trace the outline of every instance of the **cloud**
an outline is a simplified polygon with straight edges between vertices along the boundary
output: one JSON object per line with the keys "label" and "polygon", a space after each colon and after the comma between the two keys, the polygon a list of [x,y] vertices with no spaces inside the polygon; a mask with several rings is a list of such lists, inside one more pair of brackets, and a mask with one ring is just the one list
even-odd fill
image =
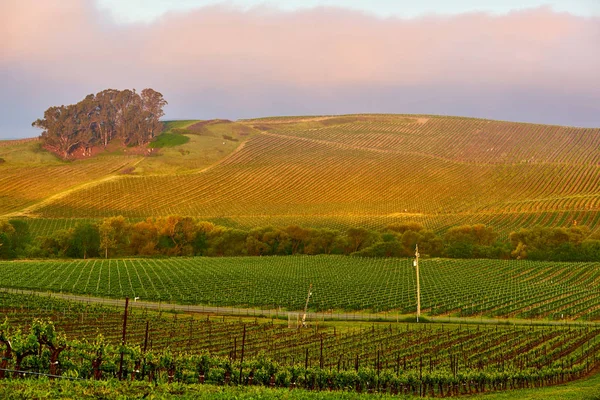
{"label": "cloud", "polygon": [[[514,96],[536,98],[535,93],[556,97],[557,104],[564,100],[579,102],[596,117],[584,115],[583,120],[599,125],[600,81],[600,18],[581,17],[542,8],[513,12],[503,16],[474,13],[452,16],[428,16],[411,19],[385,18],[339,8],[323,8],[286,12],[264,6],[244,11],[225,6],[211,6],[183,13],[172,12],[149,24],[118,25],[88,0],[5,0],[0,5],[0,13],[6,17],[0,28],[0,77],[3,87],[10,83],[12,96],[24,99],[33,95],[54,102],[22,104],[22,112],[10,115],[41,115],[45,108],[55,103],[77,101],[88,93],[108,87],[155,87],[170,101],[167,117],[249,116],[249,110],[263,115],[299,113],[308,108],[320,113],[361,111],[358,106],[381,104],[384,111],[406,112],[411,99],[402,100],[404,92],[416,97],[420,112],[443,111],[445,102],[419,93],[419,88],[452,97],[457,103],[447,109],[469,115],[479,112],[482,101],[503,106],[483,116],[499,118],[514,114],[509,102],[499,100]],[[558,120],[553,106],[544,122],[575,124],[564,112],[564,123]],[[530,104],[531,114],[544,119],[543,111]],[[382,98],[395,98],[397,104],[382,104]]]}

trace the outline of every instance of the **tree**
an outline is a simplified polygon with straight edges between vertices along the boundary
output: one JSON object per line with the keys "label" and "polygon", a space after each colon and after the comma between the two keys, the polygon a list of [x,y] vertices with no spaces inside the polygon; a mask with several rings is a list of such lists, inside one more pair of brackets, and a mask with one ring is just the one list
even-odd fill
{"label": "tree", "polygon": [[245,231],[237,229],[214,229],[209,236],[209,247],[207,251],[207,255],[214,256],[240,256],[246,254],[246,244],[247,234]]}
{"label": "tree", "polygon": [[73,105],[49,107],[44,113],[44,117],[33,122],[32,126],[42,129],[41,139],[45,147],[58,154],[65,159],[69,158],[76,149],[82,147],[86,154],[89,147],[96,144],[102,144],[105,148],[111,140],[117,136],[123,139],[124,143],[132,145],[145,145],[163,129],[160,119],[164,115],[163,108],[167,103],[161,93],[148,88],[143,90],[141,95],[134,90],[120,90],[108,89],[98,93],[88,95],[81,101]]}
{"label": "tree", "polygon": [[14,258],[15,256],[13,245],[12,237],[15,232],[15,229],[12,224],[4,220],[0,220],[0,259],[7,259]]}
{"label": "tree", "polygon": [[113,217],[105,218],[99,227],[100,241],[100,248],[104,250],[105,258],[108,258],[109,250],[115,250],[121,246],[125,245],[130,228],[123,216]]}
{"label": "tree", "polygon": [[589,239],[582,242],[581,247],[582,258],[587,261],[600,261],[600,240]]}
{"label": "tree", "polygon": [[253,256],[257,256],[268,255],[272,254],[272,248],[268,242],[267,234],[275,230],[273,227],[264,227],[260,228],[256,228],[249,231],[247,236],[246,243],[246,250],[248,255]]}
{"label": "tree", "polygon": [[147,134],[150,138],[154,138],[158,132],[162,131],[162,125],[159,120],[164,116],[163,108],[168,104],[161,93],[149,88],[147,88],[142,90],[141,94],[142,106],[143,111],[146,112],[147,124]]}
{"label": "tree", "polygon": [[325,228],[314,230],[307,246],[305,249],[305,254],[331,254],[334,252],[343,250],[344,244],[340,231]]}
{"label": "tree", "polygon": [[72,233],[72,245],[67,254],[72,257],[85,259],[89,256],[93,257],[98,255],[98,251],[100,248],[100,233],[99,235],[98,225],[87,222],[82,222],[77,224]]}
{"label": "tree", "polygon": [[31,237],[28,224],[26,221],[17,219],[12,219],[7,222],[14,228],[11,234],[10,233],[11,238],[12,246],[14,252],[18,255],[23,253],[25,249],[31,242]]}
{"label": "tree", "polygon": [[370,257],[399,257],[403,255],[403,247],[398,240],[396,235],[391,233],[384,233],[381,237],[382,241],[377,242],[368,247],[362,249],[362,250],[353,253],[351,254],[355,256]]}
{"label": "tree", "polygon": [[201,221],[196,224],[196,234],[192,243],[193,253],[195,255],[205,255],[207,250],[209,246],[208,239],[209,241],[209,234],[214,231],[216,227],[212,222]]}
{"label": "tree", "polygon": [[119,91],[112,89],[106,89],[96,94],[95,98],[97,106],[96,112],[93,117],[96,123],[96,129],[101,142],[105,148],[116,133],[116,114],[115,101]]}
{"label": "tree", "polygon": [[422,224],[415,222],[408,222],[404,223],[394,223],[387,226],[387,230],[401,234],[405,233],[407,231],[419,232],[423,230],[424,228]]}
{"label": "tree", "polygon": [[158,244],[158,231],[152,219],[148,218],[147,220],[139,222],[133,225],[130,240],[130,247],[132,250],[133,254],[144,255],[152,255],[156,253],[156,248]]}
{"label": "tree", "polygon": [[76,116],[75,106],[64,106],[57,107],[50,107],[44,114],[44,119],[39,119],[33,122],[32,126],[45,130],[41,133],[41,139],[44,145],[56,152],[64,158],[68,158],[72,151],[81,143],[82,139],[80,135],[81,131],[78,127]]}
{"label": "tree", "polygon": [[194,251],[193,247],[193,243],[197,234],[197,226],[195,222],[191,217],[173,216],[169,216],[165,218],[158,218],[155,222],[159,237],[158,242],[160,249],[164,251],[167,255],[193,255]]}
{"label": "tree", "polygon": [[39,237],[40,246],[41,253],[50,257],[64,257],[69,254],[73,243],[73,228],[68,230],[60,230],[56,231],[50,236]]}
{"label": "tree", "polygon": [[[529,229],[522,228],[516,232],[512,232],[509,236],[512,248],[512,256],[516,258],[528,258],[534,260],[576,261],[583,257],[582,249],[583,243],[587,241],[591,231],[586,226],[574,226],[569,228],[536,227]],[[586,252],[592,249],[586,246]]]}
{"label": "tree", "polygon": [[296,225],[291,225],[283,229],[287,236],[289,240],[290,247],[290,251],[292,255],[304,253],[304,248],[307,244],[311,236],[311,230],[300,227]]}
{"label": "tree", "polygon": [[347,232],[347,236],[349,251],[351,253],[361,250],[363,248],[369,247],[372,244],[377,241],[377,234],[368,230],[364,228],[350,228]]}
{"label": "tree", "polygon": [[497,236],[493,229],[482,224],[467,225],[451,228],[447,231],[444,237],[445,248],[446,256],[454,258],[464,258],[485,257],[492,253],[490,248],[495,243]]}

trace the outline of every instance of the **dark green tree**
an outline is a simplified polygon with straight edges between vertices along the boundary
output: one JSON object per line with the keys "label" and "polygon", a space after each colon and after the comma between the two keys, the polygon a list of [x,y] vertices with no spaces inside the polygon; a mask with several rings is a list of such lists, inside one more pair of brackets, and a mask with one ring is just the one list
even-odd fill
{"label": "dark green tree", "polygon": [[97,225],[87,222],[83,222],[77,224],[72,233],[72,245],[67,253],[70,257],[79,258],[85,258],[98,256],[100,247],[100,233]]}

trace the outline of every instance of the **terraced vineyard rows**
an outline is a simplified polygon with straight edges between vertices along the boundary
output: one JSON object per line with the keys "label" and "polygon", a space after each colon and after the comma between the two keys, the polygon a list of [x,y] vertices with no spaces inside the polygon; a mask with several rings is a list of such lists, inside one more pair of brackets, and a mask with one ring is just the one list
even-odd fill
{"label": "terraced vineyard rows", "polygon": [[292,120],[285,122],[268,118],[245,121],[250,125],[280,134],[327,141],[357,147],[403,153],[410,152],[430,155],[456,161],[483,163],[546,163],[597,164],[600,159],[600,155],[591,151],[600,145],[599,129],[585,129],[455,117],[443,117],[423,115],[361,115],[336,117],[322,120],[311,120],[309,116],[305,121]]}
{"label": "terraced vineyard rows", "polygon": [[71,163],[63,163],[52,165],[41,165],[24,168],[20,166],[14,167],[2,167],[0,177],[0,215],[20,210],[26,207],[71,187],[76,186],[91,180],[95,180],[118,171],[129,164],[133,162],[134,158],[122,157],[104,157],[97,160],[88,160]]}
{"label": "terraced vineyard rows", "polygon": [[[373,259],[338,256],[299,256],[295,257],[263,257],[47,261],[0,262],[0,287],[57,291],[114,298],[137,297],[148,300],[220,306],[263,307],[296,310],[303,309],[307,288],[311,282],[315,290],[310,303],[312,310],[347,310],[394,311],[402,314],[415,313],[415,272],[409,259]],[[422,310],[432,315],[443,315],[536,318],[559,320],[565,319],[600,320],[600,263],[562,263],[519,261],[429,259],[421,262]]]}
{"label": "terraced vineyard rows", "polygon": [[567,226],[575,222],[599,229],[597,217],[600,206],[599,130],[570,128],[459,118],[427,116],[367,116],[333,118],[252,120],[243,122],[264,133],[251,136],[240,150],[204,172],[156,176],[149,175],[127,176],[77,191],[48,203],[36,211],[43,219],[98,218],[116,215],[135,218],[173,214],[192,216],[228,225],[256,226],[297,224],[304,226],[326,226],[342,229],[351,226],[382,227],[394,222],[416,220],[437,231],[464,223],[490,223],[505,236],[511,229],[539,224],[550,226]]}

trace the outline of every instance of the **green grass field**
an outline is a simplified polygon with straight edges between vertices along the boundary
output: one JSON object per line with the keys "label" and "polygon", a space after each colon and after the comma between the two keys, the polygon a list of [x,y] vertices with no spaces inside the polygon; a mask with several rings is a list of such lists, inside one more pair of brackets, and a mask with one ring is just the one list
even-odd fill
{"label": "green grass field", "polygon": [[[139,259],[111,260],[35,261],[0,262],[0,287],[62,292],[114,298],[139,297],[143,300],[205,305],[298,310],[303,308],[309,283],[314,286],[309,309],[319,311],[361,311],[409,314],[416,312],[416,289],[415,272],[410,259],[359,258],[343,256],[263,257]],[[423,313],[435,316],[445,316],[540,319],[555,320],[600,320],[600,263],[564,263],[527,261],[427,259],[420,262]]]}
{"label": "green grass field", "polygon": [[[156,399],[213,399],[218,400],[241,399],[288,400],[340,400],[414,399],[413,396],[362,394],[343,392],[325,392],[291,391],[287,389],[272,389],[261,387],[227,387],[208,385],[196,385],[166,384],[155,386],[144,382],[124,383],[117,381],[93,381],[73,382],[38,380],[13,380],[4,382],[0,389],[0,395],[6,399],[41,398],[47,397],[54,398],[93,399],[102,398],[108,400],[146,398],[150,395]],[[498,393],[488,393],[484,395],[463,396],[462,398],[476,400],[599,400],[600,374],[594,377],[570,384],[532,390],[523,390]]]}

